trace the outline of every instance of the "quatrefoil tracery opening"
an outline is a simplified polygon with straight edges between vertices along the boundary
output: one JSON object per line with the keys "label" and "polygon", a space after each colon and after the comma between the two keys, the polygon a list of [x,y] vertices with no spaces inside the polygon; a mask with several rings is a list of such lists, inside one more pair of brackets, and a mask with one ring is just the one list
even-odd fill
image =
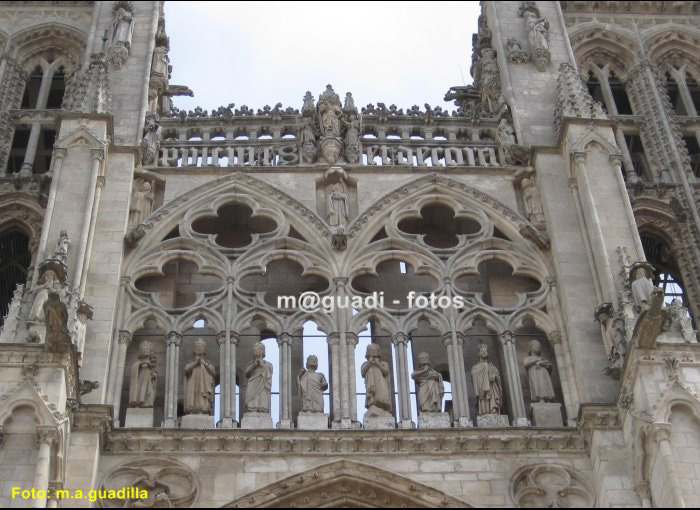
{"label": "quatrefoil tracery opening", "polygon": [[192,223],[192,230],[200,234],[215,235],[216,244],[225,248],[242,248],[252,244],[255,235],[267,234],[276,230],[278,224],[269,217],[253,214],[253,210],[246,205],[235,203],[230,203],[219,207],[215,216],[206,216],[195,219]]}
{"label": "quatrefoil tracery opening", "polygon": [[434,277],[428,274],[416,274],[415,269],[409,264],[397,259],[383,260],[377,265],[375,270],[377,274],[362,274],[354,278],[351,285],[357,292],[367,294],[383,292],[386,307],[403,309],[408,307],[408,301],[407,297],[411,291],[420,294],[429,293],[437,289],[438,283]]}
{"label": "quatrefoil tracery opening", "polygon": [[429,246],[442,249],[453,248],[459,243],[459,236],[466,236],[478,233],[481,229],[481,225],[475,220],[461,217],[457,219],[454,211],[451,207],[437,203],[426,205],[420,209],[420,216],[405,218],[400,221],[397,226],[399,230],[407,234],[423,236],[423,241]]}
{"label": "quatrefoil tracery opening", "polygon": [[305,292],[312,292],[321,293],[328,289],[329,283],[324,277],[314,274],[303,275],[303,266],[292,259],[279,259],[268,263],[264,272],[245,276],[240,280],[240,287],[249,292],[264,293],[264,302],[271,307],[277,308],[279,296],[293,296],[297,298]]}
{"label": "quatrefoil tracery opening", "polygon": [[496,308],[512,308],[523,304],[521,300],[523,295],[534,293],[541,288],[541,282],[533,278],[514,274],[514,270],[508,263],[498,260],[488,260],[480,263],[477,269],[478,273],[464,274],[455,279],[455,285],[458,291],[471,295],[480,295],[481,299],[485,305]]}

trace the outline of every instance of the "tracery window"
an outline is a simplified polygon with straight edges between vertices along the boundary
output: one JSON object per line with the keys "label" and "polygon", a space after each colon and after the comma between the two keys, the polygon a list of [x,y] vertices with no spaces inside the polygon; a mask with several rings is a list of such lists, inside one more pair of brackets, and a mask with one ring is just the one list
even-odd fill
{"label": "tracery window", "polygon": [[0,326],[1,326],[8,311],[15,290],[18,284],[26,282],[28,269],[31,261],[31,254],[29,250],[29,239],[23,233],[14,230],[5,233],[0,236]]}
{"label": "tracery window", "polygon": [[665,293],[665,301],[668,305],[675,299],[680,299],[685,307],[689,309],[689,304],[679,269],[673,256],[667,244],[659,238],[647,233],[644,233],[640,236],[647,261],[654,266],[655,270],[652,280],[655,286],[661,287]]}

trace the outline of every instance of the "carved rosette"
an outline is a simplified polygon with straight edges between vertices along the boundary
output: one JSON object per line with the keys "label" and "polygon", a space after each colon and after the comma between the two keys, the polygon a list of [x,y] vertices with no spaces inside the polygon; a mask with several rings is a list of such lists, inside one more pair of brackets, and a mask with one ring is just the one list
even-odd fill
{"label": "carved rosette", "polygon": [[196,500],[199,492],[198,480],[192,470],[183,464],[167,458],[148,458],[128,462],[114,469],[106,476],[100,490],[115,491],[127,487],[132,487],[148,493],[147,499],[140,499],[138,494],[129,494],[123,499],[99,499],[99,505],[104,508],[167,507],[190,508]]}
{"label": "carved rosette", "polygon": [[537,464],[524,467],[518,470],[511,479],[511,491],[512,499],[517,506],[523,508],[545,508],[592,507],[595,502],[595,493],[591,484],[580,474],[567,466],[556,464]]}

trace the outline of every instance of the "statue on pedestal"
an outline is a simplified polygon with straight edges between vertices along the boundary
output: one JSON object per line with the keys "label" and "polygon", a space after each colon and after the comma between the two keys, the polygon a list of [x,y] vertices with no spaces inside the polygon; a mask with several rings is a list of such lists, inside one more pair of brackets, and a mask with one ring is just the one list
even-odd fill
{"label": "statue on pedestal", "polygon": [[551,378],[552,364],[541,356],[541,343],[537,340],[531,340],[528,345],[528,356],[524,359],[523,364],[528,374],[531,398],[531,402],[546,402],[554,400],[555,396]]}
{"label": "statue on pedestal", "polygon": [[417,387],[419,408],[421,413],[436,413],[441,412],[442,401],[445,390],[442,375],[430,367],[430,361],[428,353],[423,352],[418,355],[417,359],[419,368],[412,373],[411,377],[415,382]]}
{"label": "statue on pedestal", "polygon": [[134,362],[131,369],[129,399],[129,407],[136,408],[152,408],[154,404],[156,389],[156,383],[158,374],[156,369],[157,365],[157,359],[155,355],[152,351],[152,345],[150,341],[142,341],[139,346],[137,361]]}
{"label": "statue on pedestal", "polygon": [[639,312],[649,308],[649,302],[653,291],[655,287],[652,282],[647,272],[647,267],[644,265],[637,265],[632,268],[632,275],[633,280],[631,284],[632,295],[635,305],[638,309]]}
{"label": "statue on pedestal", "polygon": [[390,375],[389,364],[381,360],[381,353],[379,345],[375,344],[371,344],[367,347],[366,356],[367,361],[362,364],[361,369],[361,374],[365,381],[366,393],[366,399],[365,406],[367,410],[365,417],[391,417],[392,402]]}
{"label": "statue on pedestal", "polygon": [[502,388],[500,374],[498,369],[493,364],[488,361],[488,350],[486,345],[482,344],[479,347],[479,363],[473,366],[471,371],[474,387],[478,402],[477,408],[479,415],[490,415],[488,414],[500,415],[502,406]]}
{"label": "statue on pedestal", "polygon": [[185,414],[203,414],[207,415],[211,414],[214,395],[214,379],[216,372],[214,365],[206,360],[206,343],[201,339],[197,339],[193,347],[194,358],[185,365],[185,387],[184,410]]}
{"label": "statue on pedestal", "polygon": [[245,399],[244,412],[263,413],[270,413],[270,408],[273,368],[272,364],[264,360],[265,356],[265,345],[259,342],[254,345],[254,356],[252,361],[248,365],[245,372],[245,376],[247,380],[247,387],[245,393]]}
{"label": "statue on pedestal", "polygon": [[306,368],[302,368],[298,376],[297,381],[301,396],[302,407],[301,411],[309,413],[324,413],[324,404],[323,393],[328,387],[328,383],[325,377],[322,373],[317,372],[318,366],[318,358],[312,355],[307,358]]}
{"label": "statue on pedestal", "polygon": [[349,220],[349,212],[347,196],[342,180],[339,181],[329,186],[327,190],[328,222],[331,227],[346,226]]}

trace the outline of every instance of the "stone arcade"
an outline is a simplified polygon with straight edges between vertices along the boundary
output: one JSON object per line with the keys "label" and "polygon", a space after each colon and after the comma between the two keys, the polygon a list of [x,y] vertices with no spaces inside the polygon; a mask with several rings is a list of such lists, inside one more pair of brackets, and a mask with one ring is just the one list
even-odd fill
{"label": "stone arcade", "polygon": [[[484,1],[472,53],[472,86],[444,86],[455,110],[377,102],[361,107],[342,84],[311,83],[298,105],[177,110],[172,97],[194,94],[187,86],[170,83],[171,57],[162,2],[0,2],[0,505],[16,507],[91,506],[90,500],[61,500],[59,491],[140,489],[94,503],[101,507],[428,506],[700,506],[700,349],[695,331],[700,310],[700,5],[695,2]],[[277,308],[277,297],[313,292],[343,300],[382,291],[397,307],[309,312]],[[432,309],[407,306],[408,294],[463,299],[467,306]],[[13,489],[36,491],[34,500],[12,499]],[[312,322],[323,338],[307,338],[304,326]]]}

